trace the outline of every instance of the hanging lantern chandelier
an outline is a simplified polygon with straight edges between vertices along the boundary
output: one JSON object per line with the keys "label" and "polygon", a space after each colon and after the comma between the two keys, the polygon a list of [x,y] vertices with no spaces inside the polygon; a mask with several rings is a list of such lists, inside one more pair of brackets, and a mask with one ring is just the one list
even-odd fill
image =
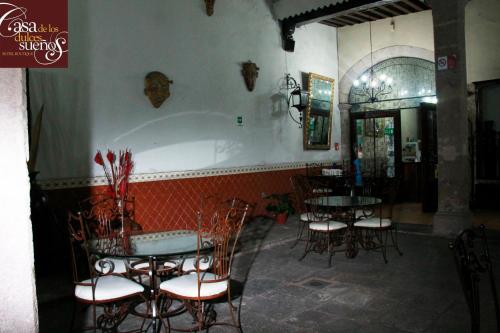
{"label": "hanging lantern chandelier", "polygon": [[385,74],[382,73],[377,76],[373,69],[373,56],[372,35],[371,22],[369,22],[370,40],[370,53],[371,65],[369,73],[365,73],[358,79],[354,80],[353,85],[354,87],[353,92],[354,94],[365,98],[371,103],[379,101],[381,96],[386,95],[392,93],[392,85],[393,79]]}

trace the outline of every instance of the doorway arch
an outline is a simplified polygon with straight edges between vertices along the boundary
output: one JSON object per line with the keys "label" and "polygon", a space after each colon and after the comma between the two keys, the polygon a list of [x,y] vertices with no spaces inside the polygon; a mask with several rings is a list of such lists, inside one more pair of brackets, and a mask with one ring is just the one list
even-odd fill
{"label": "doorway arch", "polygon": [[[361,77],[356,80],[350,90],[348,102],[352,107],[350,112],[359,112],[373,110],[406,109],[419,107],[421,102],[434,103],[435,101],[436,90],[435,83],[435,68],[433,62],[423,59],[412,57],[394,57],[377,63],[362,73]],[[392,84],[386,83],[384,90],[380,91],[373,89],[362,88],[360,80],[366,80],[372,75],[376,78],[380,78],[384,76],[393,80]]]}
{"label": "doorway arch", "polygon": [[[403,57],[409,57],[421,59],[433,62],[435,61],[434,51],[418,47],[403,45],[399,45],[397,46],[392,46],[380,49],[373,52],[373,63],[376,64],[392,58]],[[349,94],[354,81],[370,68],[372,66],[371,61],[371,55],[367,54],[347,71],[340,80],[339,85],[339,104],[349,104]]]}

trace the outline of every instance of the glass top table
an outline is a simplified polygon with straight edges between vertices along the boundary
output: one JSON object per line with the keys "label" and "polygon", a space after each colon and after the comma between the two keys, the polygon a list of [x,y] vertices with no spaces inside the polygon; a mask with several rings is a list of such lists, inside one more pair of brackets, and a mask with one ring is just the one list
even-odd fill
{"label": "glass top table", "polygon": [[[107,241],[106,239],[102,240],[90,239],[89,243],[91,251],[98,254],[107,255],[111,255],[117,257],[132,257],[136,258],[159,257],[173,257],[196,253],[198,248],[198,240],[197,231],[189,230],[173,230],[175,231],[149,232],[130,235],[128,238],[129,244],[129,249],[128,253],[107,253],[99,248],[98,242]],[[201,240],[200,249],[206,249],[211,248],[211,244],[208,238]]]}
{"label": "glass top table", "polygon": [[313,204],[328,207],[345,207],[349,208],[363,207],[381,204],[383,202],[380,198],[364,196],[319,196],[321,197],[310,198],[305,200],[305,204]]}
{"label": "glass top table", "polygon": [[[105,243],[112,240],[102,238],[89,240],[88,244],[91,252],[101,257],[116,257],[135,260],[140,259],[139,263],[146,261],[148,263],[146,269],[149,276],[158,276],[159,270],[156,264],[161,264],[166,258],[173,259],[179,259],[185,256],[191,256],[196,255],[198,250],[205,252],[213,248],[210,238],[202,238],[200,244],[198,244],[198,232],[193,230],[173,230],[175,231],[152,232],[143,232],[130,235],[127,239],[129,245],[127,252],[108,252],[102,249],[111,248]],[[129,305],[128,312],[143,318],[151,318],[152,331],[155,333],[161,329],[161,322],[158,324],[158,311],[161,311],[156,301],[158,293],[157,286],[157,279],[149,279],[149,291],[151,303],[151,310],[144,313],[135,309],[142,302],[140,301]],[[184,306],[182,303],[179,307],[162,314],[164,316],[168,316],[172,313],[180,313]]]}
{"label": "glass top table", "polygon": [[372,206],[379,205],[383,202],[380,198],[364,196],[322,196],[306,199],[305,203],[309,205],[314,205],[331,208],[351,210],[349,219],[345,221],[347,224],[347,229],[345,235],[345,240],[346,248],[345,253],[348,258],[355,258],[358,252],[356,234],[354,231],[354,224],[356,220],[356,209],[365,208]]}

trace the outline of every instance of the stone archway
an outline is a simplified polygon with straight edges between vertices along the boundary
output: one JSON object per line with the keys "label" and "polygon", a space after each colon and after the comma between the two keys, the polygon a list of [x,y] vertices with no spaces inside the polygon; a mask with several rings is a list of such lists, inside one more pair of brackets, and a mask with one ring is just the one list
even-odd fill
{"label": "stone archway", "polygon": [[[349,114],[351,107],[348,103],[349,93],[354,81],[358,77],[372,66],[371,59],[371,55],[367,54],[360,60],[350,68],[346,72],[340,80],[339,85],[339,102],[341,129],[341,155],[343,159],[350,159],[350,152],[349,148],[350,140],[350,121]],[[391,46],[377,50],[372,53],[373,59],[373,65],[392,58],[399,57],[409,57],[418,58],[434,62],[435,58],[434,51],[418,47],[403,45],[396,46]]]}
{"label": "stone archway", "polygon": [[[380,49],[373,52],[373,65],[391,58],[400,57],[410,57],[423,59],[431,62],[435,61],[434,51],[418,47],[402,45],[398,46],[392,46]],[[341,104],[348,103],[349,93],[354,80],[358,78],[358,77],[372,66],[370,54],[367,54],[347,71],[341,79],[339,83],[339,101]]]}

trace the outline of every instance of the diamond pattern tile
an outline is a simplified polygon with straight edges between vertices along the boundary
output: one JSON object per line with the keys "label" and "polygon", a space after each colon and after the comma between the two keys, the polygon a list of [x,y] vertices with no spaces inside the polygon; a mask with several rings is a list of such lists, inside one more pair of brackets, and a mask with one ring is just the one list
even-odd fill
{"label": "diamond pattern tile", "polygon": [[[305,169],[292,169],[267,172],[245,173],[230,175],[168,180],[137,183],[131,183],[129,188],[130,194],[135,197],[135,218],[145,231],[152,231],[186,229],[196,229],[196,213],[200,205],[200,197],[212,194],[220,194],[222,198],[237,197],[256,205],[252,216],[266,215],[265,207],[266,203],[261,194],[291,192],[290,176],[299,173],[305,173]],[[56,205],[60,210],[66,210],[76,206],[75,202],[93,194],[101,193],[105,190],[105,186],[83,188],[47,191],[52,205]]]}

